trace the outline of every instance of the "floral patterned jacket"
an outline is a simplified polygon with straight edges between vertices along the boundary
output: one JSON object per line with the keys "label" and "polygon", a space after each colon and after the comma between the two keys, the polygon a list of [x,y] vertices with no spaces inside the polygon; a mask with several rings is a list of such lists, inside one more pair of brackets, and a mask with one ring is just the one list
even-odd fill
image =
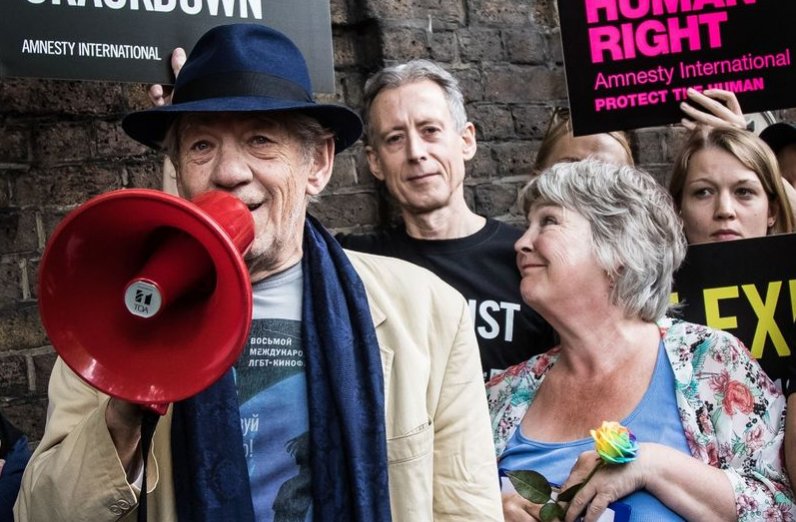
{"label": "floral patterned jacket", "polygon": [[[692,323],[666,318],[658,323],[666,352],[674,372],[677,403],[685,434],[692,456],[725,472],[734,488],[738,521],[778,520],[796,520],[796,507],[784,465],[782,449],[784,434],[785,399],[738,339],[728,333]],[[509,368],[486,384],[496,451],[499,456],[525,414],[547,372],[559,358],[558,347]]]}

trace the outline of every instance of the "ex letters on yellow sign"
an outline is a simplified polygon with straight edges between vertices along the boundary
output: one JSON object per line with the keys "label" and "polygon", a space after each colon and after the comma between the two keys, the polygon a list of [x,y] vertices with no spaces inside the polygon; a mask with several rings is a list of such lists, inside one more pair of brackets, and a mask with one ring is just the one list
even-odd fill
{"label": "ex letters on yellow sign", "polygon": [[675,283],[671,299],[672,304],[679,304],[681,316],[686,320],[727,331],[742,340],[773,380],[785,377],[789,357],[794,346],[794,323],[796,319],[796,233],[775,236],[690,246],[685,262],[675,276]]}

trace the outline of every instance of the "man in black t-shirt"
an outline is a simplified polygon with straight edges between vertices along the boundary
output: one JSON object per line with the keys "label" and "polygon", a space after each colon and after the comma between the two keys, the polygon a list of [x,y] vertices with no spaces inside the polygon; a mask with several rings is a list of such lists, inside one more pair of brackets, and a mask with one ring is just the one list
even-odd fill
{"label": "man in black t-shirt", "polygon": [[551,347],[555,341],[554,331],[539,315],[522,302],[519,290],[520,277],[516,266],[513,245],[523,231],[501,222],[478,215],[466,205],[463,188],[466,162],[473,158],[477,148],[474,125],[467,120],[462,93],[456,79],[439,65],[427,60],[414,60],[405,64],[386,68],[367,81],[365,88],[363,118],[365,122],[365,148],[370,169],[374,176],[383,182],[400,207],[403,224],[380,233],[361,235],[339,235],[338,240],[348,249],[401,258],[429,269],[464,295],[469,303],[478,339],[485,379],[493,372],[522,361]]}

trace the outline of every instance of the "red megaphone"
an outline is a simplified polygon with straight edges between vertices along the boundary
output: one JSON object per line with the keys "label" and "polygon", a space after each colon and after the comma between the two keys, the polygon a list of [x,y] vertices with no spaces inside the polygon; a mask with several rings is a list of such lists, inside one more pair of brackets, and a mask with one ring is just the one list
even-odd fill
{"label": "red megaphone", "polygon": [[233,365],[246,341],[251,322],[252,298],[249,276],[242,256],[254,240],[254,223],[246,204],[223,192],[207,192],[192,202],[151,189],[117,190],[91,199],[69,214],[56,229],[47,246],[40,265],[39,306],[42,322],[54,348],[67,365],[96,389],[126,401],[142,404],[164,414],[166,404],[193,396],[215,382]]}

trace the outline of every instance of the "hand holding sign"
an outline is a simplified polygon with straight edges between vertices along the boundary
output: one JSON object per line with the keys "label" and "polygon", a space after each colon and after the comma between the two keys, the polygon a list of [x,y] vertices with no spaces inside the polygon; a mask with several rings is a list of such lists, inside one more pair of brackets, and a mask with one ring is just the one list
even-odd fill
{"label": "hand holding sign", "polygon": [[[171,101],[171,90],[167,95],[163,85],[159,84],[155,84],[150,87],[148,92],[150,99],[155,106],[160,106],[169,104]],[[184,48],[176,47],[171,55],[171,65],[175,80],[178,75],[187,58]]]}
{"label": "hand holding sign", "polygon": [[687,91],[687,101],[680,103],[680,108],[688,117],[681,120],[682,125],[691,131],[698,125],[709,125],[715,127],[732,127],[745,130],[747,124],[738,100],[732,91],[720,89],[707,89],[701,92],[689,87]]}
{"label": "hand holding sign", "polygon": [[[163,181],[162,190],[168,194],[178,195],[178,191],[176,181],[176,171],[174,166],[170,159],[166,156],[163,162],[163,173],[162,177]],[[167,95],[162,84],[155,84],[149,87],[148,94],[154,106],[160,106],[170,104],[173,91],[172,89]],[[184,48],[176,47],[172,53],[171,58],[171,64],[175,80],[179,73],[187,58]]]}

